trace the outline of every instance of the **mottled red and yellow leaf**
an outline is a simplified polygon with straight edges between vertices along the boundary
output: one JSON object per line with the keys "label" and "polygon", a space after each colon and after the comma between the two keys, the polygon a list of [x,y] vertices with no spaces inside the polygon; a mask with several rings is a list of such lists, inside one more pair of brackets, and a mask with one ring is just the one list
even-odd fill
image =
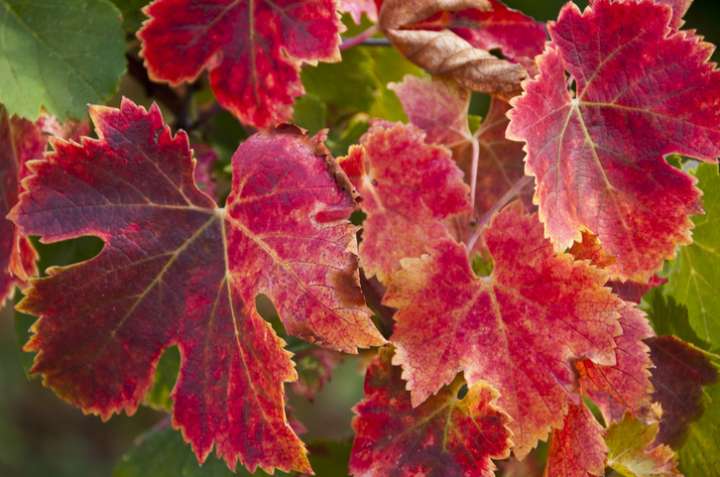
{"label": "mottled red and yellow leaf", "polygon": [[562,428],[553,432],[551,439],[545,473],[545,477],[600,477],[605,475],[605,462],[607,454],[607,447],[604,440],[603,429],[584,404],[570,406],[569,411],[565,418]]}
{"label": "mottled red and yellow leaf", "polygon": [[500,391],[499,406],[510,415],[515,454],[522,457],[553,428],[559,428],[570,404],[579,404],[574,366],[576,360],[586,358],[602,365],[615,365],[615,337],[621,333],[619,318],[624,304],[605,287],[606,273],[581,262],[574,262],[569,255],[555,253],[550,242],[543,238],[542,226],[535,215],[525,214],[518,202],[498,214],[482,237],[494,265],[490,277],[476,277],[471,268],[464,247],[448,240],[435,245],[431,254],[403,262],[403,269],[394,274],[385,297],[385,303],[398,309],[395,330],[391,340],[397,347],[394,363],[402,365],[414,405],[418,405],[462,372],[470,385],[485,380]]}
{"label": "mottled red and yellow leaf", "polygon": [[667,163],[663,156],[675,153],[713,162],[720,152],[720,74],[708,60],[714,48],[693,34],[669,29],[671,10],[649,0],[626,2],[597,0],[582,13],[572,2],[562,9],[558,21],[549,26],[552,42],[539,61],[540,75],[524,84],[525,94],[514,100],[508,137],[526,143],[527,171],[535,176],[537,186],[535,196],[546,231],[558,248],[564,249],[580,238],[581,231],[588,230],[597,235],[603,247],[616,261],[609,269],[618,277],[648,280],[665,259],[673,256],[677,246],[690,242],[690,214],[700,212],[699,193],[691,177]]}
{"label": "mottled red and yellow leaf", "polygon": [[465,212],[469,209],[469,188],[463,181],[462,173],[455,164],[449,150],[442,146],[426,144],[424,132],[411,125],[376,123],[362,139],[360,145],[351,147],[348,156],[340,160],[340,164],[360,193],[362,209],[369,215],[363,224],[363,238],[360,248],[360,257],[363,269],[369,277],[376,275],[384,281],[398,267],[400,260],[409,257],[417,257],[428,251],[434,242],[448,238],[449,232],[443,221],[447,217]]}

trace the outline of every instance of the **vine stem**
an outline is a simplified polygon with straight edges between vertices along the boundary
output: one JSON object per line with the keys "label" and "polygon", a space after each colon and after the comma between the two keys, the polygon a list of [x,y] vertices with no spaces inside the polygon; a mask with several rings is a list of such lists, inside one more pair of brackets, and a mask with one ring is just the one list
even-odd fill
{"label": "vine stem", "polygon": [[344,50],[360,45],[373,36],[378,33],[379,29],[377,25],[373,25],[356,36],[344,40],[340,46],[340,50]]}
{"label": "vine stem", "polygon": [[503,207],[521,193],[525,187],[529,185],[532,181],[532,176],[524,176],[515,182],[515,183],[495,204],[491,209],[486,212],[478,222],[475,230],[466,243],[468,253],[471,252],[479,239],[484,229],[489,223],[495,214],[500,211]]}

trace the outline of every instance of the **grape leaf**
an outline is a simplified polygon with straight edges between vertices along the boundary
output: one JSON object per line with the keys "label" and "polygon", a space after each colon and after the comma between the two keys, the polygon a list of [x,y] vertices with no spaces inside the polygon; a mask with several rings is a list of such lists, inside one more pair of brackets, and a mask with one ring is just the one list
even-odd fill
{"label": "grape leaf", "polygon": [[658,437],[658,441],[678,448],[688,436],[687,432],[690,424],[700,418],[704,412],[703,386],[707,386],[718,382],[718,373],[716,369],[701,350],[673,336],[663,336],[648,340],[654,367],[652,374],[652,382],[655,389],[653,399],[662,405],[663,411]]}
{"label": "grape leaf", "polygon": [[716,346],[720,345],[720,296],[717,289],[720,282],[720,229],[717,224],[720,219],[720,176],[716,165],[701,164],[696,172],[703,195],[704,215],[694,217],[693,243],[681,249],[677,258],[671,266],[667,284],[664,288],[665,293],[687,307],[690,325],[700,338]]}
{"label": "grape leaf", "polygon": [[511,418],[515,454],[521,458],[553,428],[559,428],[570,403],[578,403],[573,362],[582,357],[607,366],[615,365],[615,337],[621,333],[619,318],[624,303],[603,286],[608,277],[605,273],[583,262],[573,262],[569,255],[556,255],[549,241],[543,238],[542,226],[535,215],[524,214],[520,203],[515,203],[496,216],[491,225],[484,233],[484,242],[494,262],[493,273],[488,277],[476,277],[470,267],[464,246],[448,241],[435,245],[431,255],[403,261],[403,269],[393,275],[384,299],[385,304],[397,308],[395,331],[390,340],[398,347],[394,362],[402,365],[414,405],[418,405],[463,370],[469,385],[485,380],[499,390],[499,405]]}
{"label": "grape leaf", "polygon": [[295,0],[261,0],[246,2],[227,0],[156,0],[144,10],[150,19],[137,34],[143,43],[141,52],[151,77],[174,85],[197,78],[204,69],[208,69],[212,88],[220,104],[232,112],[244,123],[258,127],[267,127],[288,121],[292,116],[292,104],[295,98],[302,95],[304,91],[299,74],[301,63],[330,62],[339,61],[339,34],[341,27],[333,0],[310,0],[299,2]]}
{"label": "grape leaf", "polygon": [[323,147],[292,128],[256,134],[241,145],[233,158],[233,185],[226,209],[221,209],[194,185],[191,153],[185,132],[172,136],[155,105],[148,111],[124,99],[119,110],[94,106],[91,111],[100,139],[83,139],[81,143],[55,142],[55,151],[34,165],[28,188],[9,216],[24,233],[38,235],[47,243],[92,234],[106,243],[97,258],[68,267],[51,269],[47,278],[36,280],[18,309],[40,317],[25,349],[37,352],[32,371],[43,375],[44,383],[67,401],[105,419],[122,410],[133,414],[151,384],[152,375],[163,349],[177,344],[182,358],[178,380],[173,391],[173,423],[190,443],[201,462],[213,447],[232,469],[238,460],[249,469],[310,470],[303,446],[286,421],[282,384],[297,377],[282,341],[255,310],[255,296],[262,293],[273,300],[288,333],[345,351],[384,342],[370,320],[359,289],[356,258],[349,252],[355,245],[355,228],[346,221],[354,205],[349,193],[336,183]]}
{"label": "grape leaf", "polygon": [[28,279],[37,274],[37,254],[29,241],[6,216],[17,202],[18,197],[22,190],[21,181],[27,174],[27,161],[41,157],[47,142],[40,130],[35,124],[16,116],[10,117],[5,108],[0,105],[0,186],[0,239],[0,310],[6,300],[12,296],[15,285],[24,285]]}
{"label": "grape leaf", "polygon": [[[615,258],[609,255],[603,247],[595,235],[583,230],[581,242],[574,242],[569,251],[576,259],[583,260],[588,260],[597,267],[604,268],[608,268],[616,263]],[[666,283],[667,280],[655,274],[646,281],[622,280],[612,280],[607,283],[619,297],[626,301],[636,303],[640,303],[642,299],[649,291]]]}
{"label": "grape leaf", "polygon": [[[242,469],[237,473],[230,472],[221,460],[211,457],[204,464],[199,465],[191,452],[184,443],[180,434],[172,429],[164,429],[159,431],[151,432],[141,437],[140,441],[124,455],[113,470],[112,477],[142,477],[146,476],[165,477],[250,477],[251,474]],[[251,475],[256,477],[264,477],[268,475],[260,470]]]}
{"label": "grape leaf", "polygon": [[125,67],[125,44],[119,11],[107,0],[69,0],[61,2],[49,1],[0,0],[0,30],[4,33],[0,51],[0,82],[3,86],[1,99],[9,113],[36,120],[42,109],[62,119],[83,116],[86,103],[106,101],[114,92]]}
{"label": "grape leaf", "polygon": [[394,476],[441,475],[447,477],[493,477],[495,466],[491,459],[503,459],[509,455],[510,435],[507,425],[509,417],[496,408],[497,392],[487,385],[480,383],[470,388],[462,399],[457,395],[464,382],[459,379],[418,407],[413,407],[399,368],[391,365],[392,350],[384,347],[368,369],[365,380],[365,399],[355,407],[356,416],[352,424],[356,434],[350,461],[351,474],[357,476]]}
{"label": "grape leaf", "polygon": [[455,12],[473,8],[491,10],[491,4],[486,0],[452,0],[440,2],[433,0],[385,0],[380,11],[379,23],[386,35],[398,50],[417,65],[434,75],[450,77],[468,89],[491,93],[509,93],[518,89],[518,84],[526,75],[525,69],[521,66],[494,56],[484,49],[476,48],[451,30],[444,28],[438,29],[433,25],[426,29],[422,23],[436,15],[441,15],[445,12]]}
{"label": "grape leaf", "polygon": [[[671,26],[674,28],[680,28],[684,22],[683,18],[685,14],[688,10],[692,4],[693,0],[655,0],[655,2],[660,4],[669,6],[672,10],[672,17]],[[628,0],[622,0],[625,1],[630,1]]]}
{"label": "grape leaf", "polygon": [[351,147],[348,156],[340,159],[340,164],[362,196],[362,208],[368,215],[363,224],[363,238],[360,248],[360,257],[363,268],[368,277],[377,276],[382,280],[399,267],[399,260],[408,257],[417,257],[426,252],[433,241],[443,239],[450,235],[443,221],[446,217],[466,211],[469,206],[469,189],[462,179],[462,174],[453,161],[450,151],[444,147],[425,143],[425,133],[410,125],[377,123],[362,137],[360,145]]}
{"label": "grape leaf", "polygon": [[460,143],[469,141],[471,136],[468,126],[468,109],[470,101],[470,92],[466,89],[459,86],[453,81],[436,78],[429,79],[406,75],[401,83],[390,83],[387,87],[396,93],[401,102],[410,122],[426,132],[426,142],[432,144],[443,144],[451,147]]}
{"label": "grape leaf", "polygon": [[704,402],[705,412],[699,420],[690,424],[689,437],[679,452],[680,456],[680,467],[687,477],[706,477],[715,476],[720,468],[720,453],[718,453],[718,442],[720,442],[720,396],[720,384],[715,384],[704,389]]}
{"label": "grape leaf", "polygon": [[627,415],[621,422],[611,425],[606,432],[606,443],[609,450],[607,464],[624,477],[658,477],[665,476],[682,477],[677,468],[677,459],[673,451],[668,446],[654,443],[658,429],[657,423],[648,425]]}
{"label": "grape leaf", "polygon": [[353,19],[354,22],[359,25],[362,23],[362,18],[363,14],[366,15],[369,20],[375,22],[377,21],[377,10],[375,0],[339,0],[339,7],[341,11],[349,13]]}
{"label": "grape leaf", "polygon": [[[699,212],[699,194],[691,177],[669,165],[662,156],[675,152],[711,162],[720,154],[720,74],[707,60],[714,49],[692,33],[670,32],[670,9],[648,1],[619,3],[608,0],[597,0],[583,13],[571,2],[562,9],[558,21],[549,26],[552,42],[539,61],[539,76],[525,83],[523,96],[513,99],[508,137],[526,143],[528,172],[535,176],[537,185],[535,196],[546,231],[558,248],[567,248],[585,228],[597,235],[602,245],[617,260],[610,269],[619,277],[647,279],[674,253],[677,245],[689,243],[691,225],[688,214]],[[574,87],[568,90],[568,73]]]}
{"label": "grape leaf", "polygon": [[533,58],[543,52],[547,36],[544,25],[521,12],[508,7],[498,0],[489,0],[490,10],[485,10],[474,8],[460,11],[448,16],[445,25],[476,48],[487,50],[500,49],[505,57],[524,66],[531,71],[534,66]]}
{"label": "grape leaf", "polygon": [[643,312],[627,303],[621,309],[620,324],[624,333],[616,339],[616,365],[608,367],[596,365],[590,360],[581,360],[576,364],[580,377],[580,383],[583,390],[599,407],[607,423],[621,420],[627,411],[639,417],[650,407],[652,388],[650,380],[651,362],[648,347],[642,340],[655,336]]}
{"label": "grape leaf", "polygon": [[603,438],[603,429],[584,404],[570,406],[561,429],[554,431],[551,439],[545,475],[555,477],[578,477],[605,476],[605,462],[608,450]]}
{"label": "grape leaf", "polygon": [[217,201],[220,195],[218,192],[213,175],[213,171],[215,164],[219,159],[215,151],[208,145],[201,143],[197,143],[192,146],[196,162],[194,172],[194,180],[199,189]]}

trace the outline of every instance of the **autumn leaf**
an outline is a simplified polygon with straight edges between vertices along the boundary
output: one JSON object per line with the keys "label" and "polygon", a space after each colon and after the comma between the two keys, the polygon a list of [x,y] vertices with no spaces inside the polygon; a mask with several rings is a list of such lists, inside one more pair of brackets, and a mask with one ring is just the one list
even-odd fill
{"label": "autumn leaf", "polygon": [[[662,5],[666,5],[672,9],[672,17],[671,26],[674,28],[680,28],[684,22],[683,18],[685,14],[693,3],[693,0],[655,0],[655,2]],[[629,0],[621,0],[624,1],[631,1]]]}
{"label": "autumn leaf", "polygon": [[361,207],[368,215],[363,224],[363,238],[360,248],[360,257],[363,269],[369,278],[376,275],[383,281],[399,266],[400,260],[409,257],[417,257],[428,251],[434,241],[447,239],[450,233],[443,220],[451,216],[467,211],[469,207],[469,190],[448,149],[442,146],[427,144],[424,133],[413,126],[378,122],[361,139],[360,145],[351,147],[348,156],[340,159],[340,164],[362,197]]}
{"label": "autumn leaf", "polygon": [[484,380],[500,391],[499,407],[510,415],[515,454],[521,458],[553,428],[559,428],[570,404],[579,402],[575,379],[574,361],[585,357],[600,365],[615,366],[615,337],[621,334],[619,319],[624,304],[604,286],[608,275],[582,262],[573,262],[570,256],[556,253],[546,239],[536,215],[525,215],[520,204],[514,203],[497,216],[482,236],[494,264],[490,277],[476,277],[471,268],[464,247],[449,240],[434,246],[431,254],[415,259],[403,260],[403,269],[394,274],[385,296],[385,304],[397,308],[395,332],[390,339],[398,349],[393,363],[402,365],[414,405],[419,405],[462,371],[470,386]]}
{"label": "autumn leaf", "polygon": [[527,169],[536,179],[535,201],[539,204],[541,220],[557,248],[563,249],[580,240],[580,232],[585,229],[597,235],[603,247],[617,261],[610,269],[619,277],[646,280],[660,267],[664,259],[672,257],[678,245],[689,243],[691,224],[688,214],[700,212],[699,194],[691,177],[668,164],[662,156],[677,153],[712,162],[720,153],[720,74],[708,60],[714,49],[691,33],[670,31],[670,9],[649,1],[620,3],[607,0],[597,0],[582,13],[574,4],[565,5],[557,21],[549,26],[552,42],[539,61],[539,75],[524,84],[524,95],[513,100],[508,137],[526,143]]}
{"label": "autumn leaf", "polygon": [[15,116],[10,117],[4,107],[0,105],[0,186],[0,196],[2,200],[0,204],[0,308],[2,308],[6,300],[11,297],[16,285],[24,285],[29,279],[37,274],[37,254],[29,241],[6,216],[17,202],[22,189],[21,181],[27,174],[27,161],[42,157],[47,142],[41,131],[34,123]]}
{"label": "autumn leaf", "polygon": [[498,0],[488,0],[490,6],[489,10],[474,8],[460,11],[446,16],[446,26],[476,48],[489,51],[495,49],[500,49],[504,57],[522,65],[531,72],[534,68],[534,58],[543,52],[547,36],[544,25],[521,12],[508,7]]}
{"label": "autumn leaf", "polygon": [[384,347],[368,369],[365,380],[365,399],[355,407],[356,416],[353,422],[355,437],[350,462],[350,472],[356,476],[387,476],[396,477],[424,475],[441,475],[445,477],[493,477],[495,468],[491,459],[503,459],[508,456],[511,442],[507,425],[509,418],[496,407],[497,392],[486,384],[478,384],[469,388],[466,395],[459,397],[458,392],[463,386],[462,380],[458,380],[418,407],[413,407],[399,368],[391,365],[392,350]]}
{"label": "autumn leaf", "polygon": [[652,382],[655,389],[653,399],[662,405],[663,412],[658,435],[658,441],[678,448],[687,436],[687,431],[690,424],[700,418],[704,411],[703,394],[703,386],[707,386],[718,382],[718,371],[701,350],[673,336],[662,336],[648,340],[654,367],[652,373]]}
{"label": "autumn leaf", "polygon": [[25,234],[39,235],[45,243],[94,234],[104,241],[103,251],[93,259],[67,267],[48,269],[49,277],[35,280],[18,309],[39,317],[25,350],[37,352],[32,370],[63,399],[104,419],[123,410],[132,415],[150,387],[154,371],[163,350],[175,344],[181,352],[180,372],[173,393],[173,426],[181,430],[201,462],[205,460],[213,447],[232,469],[238,461],[254,472],[254,468],[310,471],[303,444],[291,429],[285,416],[283,383],[297,378],[290,356],[270,326],[255,310],[255,297],[262,293],[273,301],[288,333],[347,352],[384,341],[371,323],[358,286],[354,227],[346,221],[354,206],[351,196],[336,180],[323,146],[292,128],[256,134],[240,146],[233,157],[233,187],[225,209],[221,209],[193,182],[193,163],[186,133],[171,134],[155,105],[148,111],[125,99],[119,109],[94,106],[90,111],[100,139],[83,138],[81,143],[55,141],[53,153],[33,164],[27,190],[9,216]]}
{"label": "autumn leaf", "polygon": [[310,0],[299,2],[295,0],[260,0],[248,2],[225,0],[156,0],[144,10],[150,18],[137,34],[142,43],[141,53],[151,78],[175,85],[196,79],[204,69],[208,69],[211,86],[220,104],[238,117],[243,123],[262,128],[289,121],[292,116],[293,100],[304,93],[299,74],[301,64],[322,61],[334,62],[340,60],[339,45],[341,27],[333,0]]}
{"label": "autumn leaf", "polygon": [[426,133],[426,142],[432,144],[441,144],[451,147],[469,141],[471,137],[468,125],[468,109],[470,101],[470,91],[457,85],[455,82],[438,78],[422,78],[407,74],[400,83],[390,83],[387,87],[396,93],[401,102],[410,122]]}
{"label": "autumn leaf", "polygon": [[386,35],[397,49],[401,51],[407,58],[433,75],[444,76],[454,79],[463,86],[472,90],[491,93],[509,93],[518,89],[518,84],[526,75],[525,69],[519,65],[495,56],[486,50],[474,46],[457,34],[446,28],[437,29],[434,24],[430,29],[423,28],[422,23],[436,15],[441,15],[445,12],[456,12],[473,8],[487,11],[493,7],[488,0],[454,0],[439,2],[432,0],[385,0],[380,11],[379,23]]}
{"label": "autumn leaf", "polygon": [[664,476],[683,477],[677,468],[677,459],[673,451],[668,446],[654,443],[658,429],[657,423],[648,425],[627,415],[621,422],[612,425],[607,429],[605,439],[609,450],[607,464],[623,476],[630,477],[660,477]]}
{"label": "autumn leaf", "polygon": [[621,420],[628,411],[638,417],[647,412],[651,402],[652,386],[650,380],[651,362],[648,347],[643,341],[654,336],[653,332],[644,313],[627,302],[621,309],[620,324],[624,333],[616,339],[616,364],[612,366],[600,366],[587,359],[581,360],[576,364],[580,377],[581,388],[599,407],[607,423]]}
{"label": "autumn leaf", "polygon": [[605,463],[607,452],[603,434],[603,428],[588,410],[584,404],[570,406],[562,428],[553,432],[550,445],[545,473],[546,477],[580,477],[605,476]]}

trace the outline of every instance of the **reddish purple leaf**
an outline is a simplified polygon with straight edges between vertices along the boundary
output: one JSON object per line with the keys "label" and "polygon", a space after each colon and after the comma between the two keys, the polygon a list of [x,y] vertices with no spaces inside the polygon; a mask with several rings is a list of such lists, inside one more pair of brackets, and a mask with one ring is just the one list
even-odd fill
{"label": "reddish purple leaf", "polygon": [[151,78],[176,84],[196,79],[205,68],[209,71],[210,83],[220,104],[231,111],[244,123],[262,128],[289,121],[292,117],[293,100],[304,93],[299,74],[300,64],[321,61],[339,61],[339,34],[341,27],[333,0],[260,0],[248,2],[229,0],[156,0],[144,9],[150,19],[137,34],[143,44],[141,52]]}
{"label": "reddish purple leaf", "polygon": [[479,384],[470,388],[464,398],[457,397],[463,382],[459,379],[418,407],[413,407],[399,368],[391,365],[392,350],[387,348],[382,350],[367,370],[365,382],[365,399],[354,409],[357,415],[352,424],[356,434],[350,461],[350,472],[356,476],[376,476],[399,477],[425,476],[462,477],[493,477],[495,468],[491,459],[503,459],[508,456],[511,443],[507,416],[496,408],[497,392],[486,384]]}
{"label": "reddish purple leaf", "polygon": [[701,350],[672,336],[663,336],[648,340],[654,368],[652,372],[652,381],[655,391],[653,398],[662,405],[663,411],[657,441],[674,446],[681,445],[687,434],[688,426],[703,415],[703,387],[718,382],[718,371]]}
{"label": "reddish purple leaf", "polygon": [[337,183],[324,147],[292,128],[254,135],[239,147],[233,158],[233,188],[225,211],[196,187],[187,135],[182,131],[173,137],[155,105],[148,111],[125,99],[119,110],[95,106],[90,109],[100,139],[83,138],[81,144],[56,141],[54,152],[33,165],[33,175],[11,217],[24,233],[40,235],[45,243],[93,234],[106,242],[101,253],[90,261],[51,270],[48,277],[34,281],[19,309],[40,317],[25,349],[37,352],[32,372],[42,374],[44,383],[70,402],[105,419],[118,412],[134,413],[151,384],[154,369],[163,350],[173,344],[180,348],[181,369],[173,394],[173,425],[181,430],[202,462],[213,448],[233,469],[238,461],[249,468],[310,471],[303,445],[288,424],[284,408],[283,383],[297,378],[290,356],[277,336],[255,309],[255,297],[261,293],[272,299],[287,330],[295,335],[348,352],[384,341],[371,323],[359,289],[356,258],[350,251],[355,247],[355,229],[346,220],[354,206],[350,194]]}
{"label": "reddish purple leaf", "polygon": [[20,182],[27,174],[26,164],[28,160],[41,158],[47,144],[47,140],[35,124],[15,116],[10,117],[4,108],[0,105],[0,199],[0,270],[0,309],[12,294],[16,285],[24,285],[28,279],[37,274],[36,260],[37,254],[28,240],[6,216],[17,202],[23,187]]}

